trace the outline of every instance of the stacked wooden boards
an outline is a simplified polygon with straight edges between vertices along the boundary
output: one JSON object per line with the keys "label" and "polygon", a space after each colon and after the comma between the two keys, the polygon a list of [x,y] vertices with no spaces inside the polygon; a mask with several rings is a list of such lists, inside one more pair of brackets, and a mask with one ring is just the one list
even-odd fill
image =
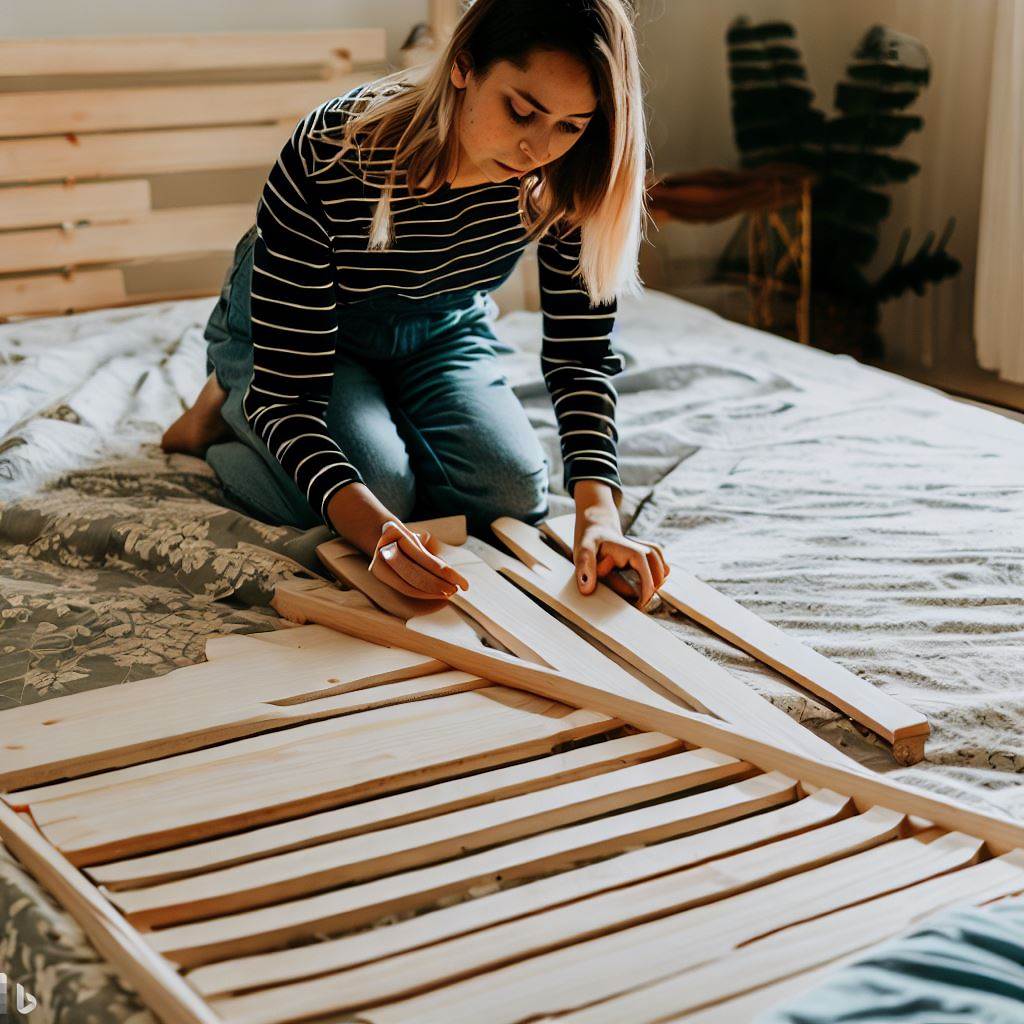
{"label": "stacked wooden boards", "polygon": [[[386,31],[380,27],[330,31],[237,33],[0,40],[0,320],[19,315],[42,315],[217,293],[236,242],[254,222],[257,189],[298,120],[320,103],[386,71]],[[219,197],[216,202],[182,206],[182,183],[195,174],[210,175],[201,191]],[[190,273],[180,272],[176,288],[163,283],[186,257]]]}
{"label": "stacked wooden boards", "polygon": [[[758,1010],[816,981],[822,971],[950,903],[981,903],[1024,890],[1024,828],[868,774],[825,745],[803,745],[770,721],[760,733],[683,708],[678,693],[687,688],[713,701],[697,661],[654,680],[613,647],[592,645],[507,582],[518,562],[484,550],[506,577],[468,551],[451,550],[472,585],[452,606],[406,620],[324,582],[297,579],[279,587],[275,604],[294,621],[316,622],[268,635],[211,639],[206,664],[115,689],[62,698],[2,715],[0,835],[76,917],[157,1014],[166,1021],[524,1021],[550,1017],[579,1021],[750,1021]],[[358,579],[357,564],[336,567]]]}

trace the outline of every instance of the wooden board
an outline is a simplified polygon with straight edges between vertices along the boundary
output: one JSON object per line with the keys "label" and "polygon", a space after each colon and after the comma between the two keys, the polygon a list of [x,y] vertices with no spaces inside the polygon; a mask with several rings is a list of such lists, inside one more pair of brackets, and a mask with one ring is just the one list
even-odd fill
{"label": "wooden board", "polygon": [[[608,717],[493,685],[485,689],[367,711],[355,716],[306,724],[237,742],[217,760],[29,806],[39,830],[75,864],[88,865],[282,819],[490,765],[504,763],[547,750],[568,739],[598,733],[613,727]],[[194,793],[203,793],[202,803],[195,801]]]}
{"label": "wooden board", "polygon": [[[0,786],[8,789],[37,785],[42,782],[169,755],[233,737],[251,735],[293,723],[348,713],[360,703],[328,700],[344,693],[440,672],[448,667],[438,660],[341,636],[331,647],[322,651],[280,650],[252,640],[248,651],[227,661],[188,666],[158,677],[4,711],[9,738],[0,742]],[[440,690],[473,684],[474,677],[465,674],[440,681]]]}
{"label": "wooden board", "polygon": [[72,75],[122,74],[154,71],[177,72],[216,69],[258,69],[338,62],[374,63],[386,60],[386,32],[380,28],[348,29],[311,31],[94,36],[67,38],[19,39],[0,42],[0,76],[13,77]]}
{"label": "wooden board", "polygon": [[[662,600],[812,692],[893,744],[894,757],[901,763],[910,764],[921,759],[929,727],[926,717],[901,703],[853,673],[796,640],[673,562],[671,573],[658,592]],[[568,515],[547,520],[541,527],[544,534],[556,542],[564,553],[572,551],[576,516]],[[531,555],[537,555],[537,548],[531,548]]]}
{"label": "wooden board", "polygon": [[700,654],[649,616],[634,607],[608,587],[599,583],[591,595],[580,594],[572,565],[549,550],[538,530],[521,522],[503,517],[491,524],[497,536],[527,563],[519,568],[504,562],[500,572],[522,589],[562,615],[687,702],[688,706],[743,726],[808,755],[837,760],[846,759],[839,751],[759,696],[726,669]]}

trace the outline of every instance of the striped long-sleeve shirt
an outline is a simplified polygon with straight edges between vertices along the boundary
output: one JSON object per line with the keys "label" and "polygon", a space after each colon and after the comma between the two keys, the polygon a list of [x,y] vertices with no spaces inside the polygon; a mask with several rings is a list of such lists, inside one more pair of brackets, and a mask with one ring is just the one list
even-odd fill
{"label": "striped long-sleeve shirt", "polygon": [[[415,303],[449,292],[491,291],[510,273],[526,245],[517,179],[460,188],[445,185],[428,196],[393,194],[394,241],[383,250],[368,250],[368,232],[379,187],[366,179],[367,168],[379,172],[393,150],[377,149],[371,162],[356,147],[338,159],[338,148],[322,137],[340,139],[342,125],[373,86],[372,82],[323,103],[298,122],[264,184],[257,209],[251,296],[251,323],[255,370],[242,404],[246,419],[327,523],[327,502],[339,489],[362,478],[325,426],[324,414],[332,382],[337,330],[345,308],[376,297],[401,298]],[[592,307],[578,271],[580,231],[552,228],[538,240],[538,271],[543,318],[542,369],[558,421],[565,487],[570,492],[580,479],[598,479],[619,488],[615,416],[616,392],[610,379],[623,365],[610,340],[616,309],[615,300]]]}

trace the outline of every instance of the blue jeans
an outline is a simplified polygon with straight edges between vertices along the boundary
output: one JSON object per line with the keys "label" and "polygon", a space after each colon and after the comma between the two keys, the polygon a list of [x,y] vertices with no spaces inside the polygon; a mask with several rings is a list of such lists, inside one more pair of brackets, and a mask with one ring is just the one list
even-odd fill
{"label": "blue jeans", "polygon": [[[499,365],[496,354],[503,349],[488,321],[496,308],[488,293],[464,290],[423,301],[372,299],[340,309],[332,388],[324,415],[328,430],[376,497],[402,521],[465,513],[471,532],[486,537],[493,519],[503,514],[534,523],[547,515],[548,464],[541,445]],[[204,330],[208,345],[207,373],[214,372],[228,395],[221,414],[238,439],[210,446],[206,455],[231,505],[264,521],[307,529],[323,523],[294,481],[244,419],[241,402],[253,372],[250,303],[254,227],[239,242],[220,297]]]}

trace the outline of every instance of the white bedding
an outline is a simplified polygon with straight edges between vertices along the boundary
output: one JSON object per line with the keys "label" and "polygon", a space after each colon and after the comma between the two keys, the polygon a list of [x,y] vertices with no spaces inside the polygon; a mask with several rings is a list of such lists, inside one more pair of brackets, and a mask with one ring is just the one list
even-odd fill
{"label": "white bedding", "polygon": [[[1024,769],[1024,684],[1020,678],[1024,656],[1024,426],[895,376],[724,320],[707,310],[657,292],[621,302],[615,337],[629,364],[619,380],[621,463],[633,533],[658,539],[674,559],[784,629],[928,715],[933,730],[924,765],[894,771],[898,778],[1024,819],[1024,795],[1016,773]],[[167,462],[155,446],[161,431],[196,394],[205,375],[203,329],[212,297],[0,326],[0,501],[21,499],[73,469],[121,460]],[[665,624],[732,669],[744,680],[878,770],[895,770],[889,756],[827,710],[739,651],[677,616]],[[513,312],[498,321],[498,334],[520,350],[504,359],[554,466],[552,512],[566,511],[553,414],[538,373],[539,313]],[[213,477],[203,462],[176,456],[202,479]]]}

